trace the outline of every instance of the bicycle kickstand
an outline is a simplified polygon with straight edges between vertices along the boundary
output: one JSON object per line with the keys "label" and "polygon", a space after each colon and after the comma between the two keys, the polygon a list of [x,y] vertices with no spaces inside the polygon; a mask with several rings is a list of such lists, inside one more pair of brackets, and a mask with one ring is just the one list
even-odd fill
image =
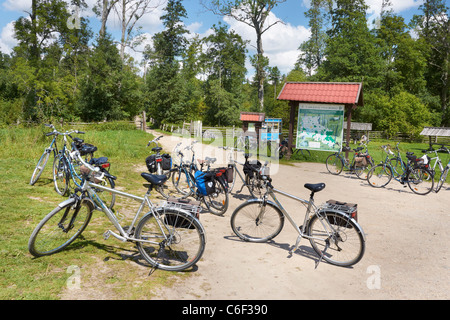
{"label": "bicycle kickstand", "polygon": [[323,250],[321,255],[315,266],[315,268],[316,270],[319,264],[322,260],[325,253],[329,247],[329,240],[326,240],[325,242],[325,246],[324,250]]}
{"label": "bicycle kickstand", "polygon": [[294,247],[289,251],[289,255],[291,256],[289,256],[290,258],[293,254],[298,248],[300,244],[300,242],[302,238],[302,237],[303,236],[299,235],[296,241],[296,243]]}

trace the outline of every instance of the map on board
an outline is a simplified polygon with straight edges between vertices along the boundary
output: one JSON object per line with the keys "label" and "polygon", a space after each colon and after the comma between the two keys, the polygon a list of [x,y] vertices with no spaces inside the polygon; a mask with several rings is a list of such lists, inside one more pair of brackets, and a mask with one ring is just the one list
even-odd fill
{"label": "map on board", "polygon": [[299,149],[303,149],[329,151],[334,151],[339,150],[342,144],[343,136],[344,110],[344,105],[310,104],[300,104],[299,108],[298,117],[296,148]]}

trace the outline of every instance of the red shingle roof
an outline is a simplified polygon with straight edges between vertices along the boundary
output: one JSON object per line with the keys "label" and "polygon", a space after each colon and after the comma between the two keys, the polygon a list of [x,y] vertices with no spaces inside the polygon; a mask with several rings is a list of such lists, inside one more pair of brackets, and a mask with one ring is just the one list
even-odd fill
{"label": "red shingle roof", "polygon": [[362,105],[362,83],[348,83],[326,82],[328,83],[320,82],[287,82],[284,86],[279,95],[277,100],[284,100],[304,102],[330,103],[349,104],[353,104]]}
{"label": "red shingle roof", "polygon": [[264,122],[265,120],[265,113],[246,112],[241,112],[240,116],[240,120],[243,121],[260,122]]}

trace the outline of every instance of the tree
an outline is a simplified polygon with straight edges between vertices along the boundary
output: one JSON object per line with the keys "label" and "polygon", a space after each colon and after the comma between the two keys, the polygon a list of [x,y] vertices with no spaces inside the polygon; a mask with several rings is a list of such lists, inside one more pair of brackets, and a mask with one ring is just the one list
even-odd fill
{"label": "tree", "polygon": [[246,42],[237,34],[233,31],[228,31],[227,27],[220,24],[213,26],[213,34],[205,38],[203,42],[206,48],[201,60],[207,76],[205,84],[205,101],[208,107],[205,117],[206,123],[225,125],[235,124],[237,120],[237,116],[242,100],[242,89],[246,71],[245,65],[246,51]]}
{"label": "tree", "polygon": [[184,35],[189,32],[185,28],[182,22],[182,18],[186,18],[187,14],[181,0],[169,0],[165,9],[166,14],[161,17],[165,30],[153,36],[153,48],[147,48],[145,53],[148,60],[151,60],[152,67],[146,77],[148,86],[148,107],[153,118],[159,123],[165,120],[172,122],[177,122],[184,119],[186,108],[185,108],[187,99],[182,80],[179,74],[180,64],[178,60],[186,48],[187,41]]}
{"label": "tree", "polygon": [[282,23],[282,21],[278,20],[274,22],[268,22],[267,18],[272,10],[274,8],[280,3],[285,2],[285,0],[245,0],[235,1],[229,0],[225,1],[221,0],[211,0],[209,5],[204,5],[216,14],[231,17],[240,22],[244,23],[254,29],[256,34],[256,44],[257,54],[253,57],[256,68],[256,80],[258,84],[258,91],[259,109],[262,111],[264,107],[264,93],[265,69],[267,66],[267,59],[264,55],[262,35],[273,26],[278,23]]}
{"label": "tree", "polygon": [[151,12],[161,5],[161,0],[156,1],[154,0],[119,0],[114,3],[114,8],[121,24],[120,56],[123,62],[124,60],[125,48],[129,47],[133,48],[143,40],[142,36],[134,34],[136,23],[145,15]]}
{"label": "tree", "polygon": [[325,61],[321,64],[318,70],[318,75],[319,79],[327,81],[337,81],[364,82],[366,87],[376,88],[380,85],[381,79],[380,77],[381,61],[379,53],[375,45],[374,37],[370,32],[367,25],[366,13],[367,7],[363,0],[337,0],[335,6],[331,12],[332,18],[331,25],[331,29],[326,32],[328,36]]}
{"label": "tree", "polygon": [[434,95],[439,95],[442,118],[442,125],[450,125],[449,97],[450,85],[449,73],[450,69],[450,32],[449,9],[442,0],[426,0],[424,4],[419,7],[424,13],[420,15],[415,15],[411,23],[414,27],[419,36],[427,45],[427,49],[423,53],[427,58],[427,71],[425,75],[428,90]]}
{"label": "tree", "polygon": [[309,24],[311,32],[311,35],[309,39],[300,45],[299,49],[302,52],[297,61],[296,68],[303,67],[310,77],[312,76],[322,63],[325,57],[326,39],[326,33],[324,29],[324,20],[332,8],[332,0],[311,0],[311,8],[304,14],[309,20]]}
{"label": "tree", "polygon": [[383,75],[382,88],[388,93],[394,94],[394,88],[399,87],[403,88],[409,92],[415,94],[421,93],[425,88],[426,82],[424,78],[424,74],[426,65],[426,60],[421,51],[423,41],[418,40],[414,40],[411,36],[403,18],[394,14],[390,8],[391,4],[389,0],[383,2],[382,10],[379,25],[375,32],[383,61]]}

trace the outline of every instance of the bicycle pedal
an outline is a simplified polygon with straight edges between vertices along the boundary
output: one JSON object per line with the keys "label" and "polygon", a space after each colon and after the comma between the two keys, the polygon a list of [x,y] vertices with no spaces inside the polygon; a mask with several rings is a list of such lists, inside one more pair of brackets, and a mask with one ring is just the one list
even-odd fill
{"label": "bicycle pedal", "polygon": [[103,236],[104,240],[108,240],[110,236],[110,230],[109,230],[107,231],[103,234]]}

